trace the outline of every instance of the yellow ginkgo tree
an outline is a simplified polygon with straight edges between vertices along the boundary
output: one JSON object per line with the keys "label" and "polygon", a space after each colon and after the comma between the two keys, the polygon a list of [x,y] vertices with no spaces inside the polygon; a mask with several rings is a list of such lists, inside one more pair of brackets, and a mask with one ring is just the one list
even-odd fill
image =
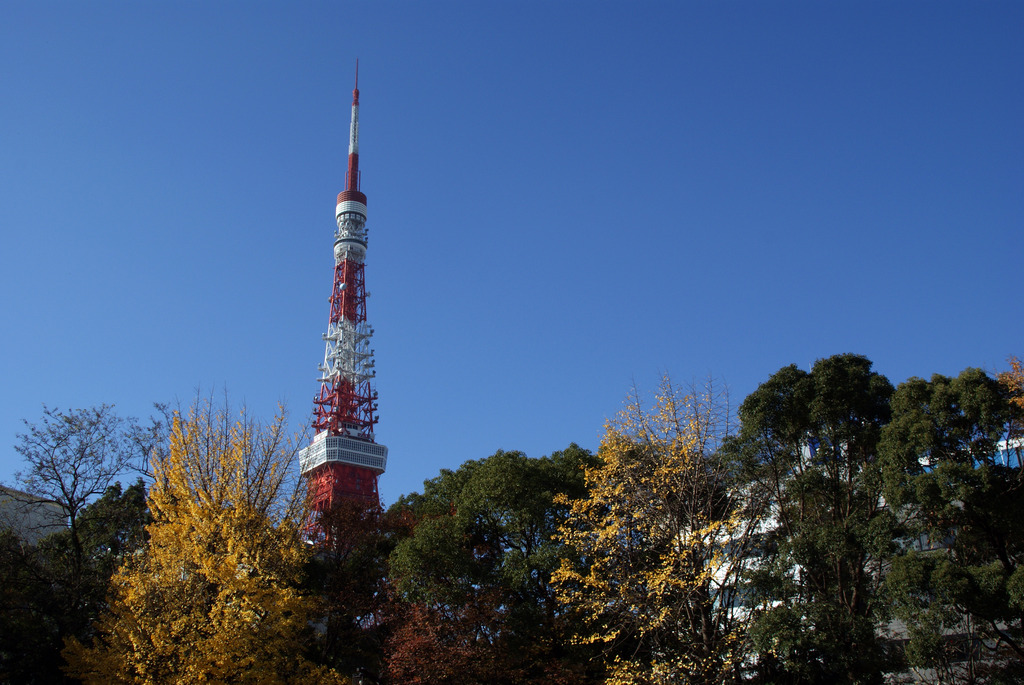
{"label": "yellow ginkgo tree", "polygon": [[1009,393],[1010,401],[1018,410],[1024,410],[1024,363],[1018,357],[1012,357],[1008,360],[1011,366],[1010,370],[1000,373],[998,378]]}
{"label": "yellow ginkgo tree", "polygon": [[684,392],[665,378],[649,411],[635,392],[617,419],[608,423],[598,454],[600,465],[586,470],[588,497],[570,502],[571,510],[558,535],[577,557],[564,560],[553,578],[561,604],[579,627],[577,640],[600,646],[607,661],[608,683],[714,683],[735,680],[744,652],[745,613],[740,604],[738,577],[749,558],[758,519],[732,485],[729,466],[719,459],[717,447],[729,428],[726,401],[709,382],[701,391]]}
{"label": "yellow ginkgo tree", "polygon": [[268,425],[261,425],[242,414],[236,421],[228,411],[199,398],[189,410],[172,415],[168,448],[153,453],[149,505],[154,521],[148,528],[149,540],[144,550],[126,563],[112,579],[109,606],[96,625],[96,635],[90,646],[72,641],[65,651],[70,673],[88,683],[241,683],[340,682],[334,675],[304,659],[312,604],[297,589],[306,551],[299,535],[301,505],[288,476],[294,449],[286,434],[283,413]]}

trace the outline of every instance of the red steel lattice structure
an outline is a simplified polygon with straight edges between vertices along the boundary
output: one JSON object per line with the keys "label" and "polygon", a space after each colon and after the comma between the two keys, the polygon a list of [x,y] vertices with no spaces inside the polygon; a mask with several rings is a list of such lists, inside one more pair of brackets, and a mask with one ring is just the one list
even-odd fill
{"label": "red steel lattice structure", "polygon": [[376,423],[377,395],[371,382],[375,375],[373,353],[369,345],[374,329],[367,323],[364,266],[367,245],[366,218],[366,197],[360,190],[358,139],[359,90],[357,69],[356,85],[353,94],[346,187],[337,197],[334,250],[335,264],[328,330],[323,336],[326,343],[324,362],[320,366],[320,393],[314,398],[313,441],[300,452],[301,471],[307,480],[313,517],[307,527],[315,531],[318,516],[340,498],[355,499],[379,507],[377,480],[386,467],[387,447],[376,443],[373,428]]}

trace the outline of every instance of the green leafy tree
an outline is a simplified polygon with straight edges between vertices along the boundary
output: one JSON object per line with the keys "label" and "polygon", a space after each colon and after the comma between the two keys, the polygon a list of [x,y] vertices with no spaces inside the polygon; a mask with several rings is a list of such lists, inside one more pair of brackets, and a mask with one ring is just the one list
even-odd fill
{"label": "green leafy tree", "polygon": [[64,683],[60,653],[66,638],[87,639],[91,625],[103,607],[109,578],[122,558],[142,543],[141,530],[145,523],[145,495],[141,481],[125,490],[114,480],[140,465],[159,428],[159,423],[144,429],[134,420],[120,418],[108,404],[96,408],[63,411],[44,407],[42,419],[36,423],[25,421],[26,431],[19,435],[15,449],[25,461],[16,478],[21,490],[5,490],[4,512],[14,527],[0,540],[0,565],[5,583],[0,598],[0,682]]}
{"label": "green leafy tree", "polygon": [[61,671],[63,642],[70,637],[85,639],[90,633],[90,626],[104,606],[109,579],[124,558],[142,545],[147,517],[144,486],[141,481],[122,491],[119,483],[110,486],[101,498],[83,508],[79,514],[79,540],[86,560],[78,574],[72,574],[70,532],[65,529],[47,536],[34,545],[28,544],[9,531],[0,534],[0,577],[4,578],[0,593],[0,682],[31,683],[60,683],[66,680]]}
{"label": "green leafy tree", "polygon": [[136,420],[119,417],[110,404],[97,407],[64,411],[44,407],[43,418],[36,425],[25,420],[26,432],[17,436],[19,441],[14,448],[24,458],[25,468],[16,474],[19,484],[30,494],[44,498],[58,505],[66,518],[70,546],[68,562],[73,583],[86,565],[87,552],[80,529],[80,513],[93,500],[103,495],[118,477],[141,466],[153,445],[159,430],[159,423],[148,429],[141,428]]}
{"label": "green leafy tree", "polygon": [[576,665],[563,628],[560,610],[549,581],[562,553],[562,545],[552,538],[567,506],[556,501],[557,494],[579,497],[583,490],[583,469],[593,457],[575,444],[565,450],[540,459],[530,459],[520,453],[500,451],[487,459],[467,462],[455,471],[443,471],[439,477],[425,483],[424,492],[402,498],[392,510],[407,510],[417,521],[411,536],[399,542],[390,560],[391,573],[399,596],[394,633],[388,644],[388,677],[395,683],[480,683],[577,682]]}
{"label": "green leafy tree", "polygon": [[236,683],[341,682],[338,678],[304,657],[310,637],[311,603],[297,589],[307,550],[298,535],[301,512],[287,477],[295,453],[286,436],[283,415],[265,427],[243,416],[232,422],[227,408],[216,408],[200,400],[186,413],[174,413],[167,450],[154,451],[152,459],[154,482],[148,494],[152,516],[147,547],[122,565],[112,581],[109,606],[97,624],[95,638],[87,644],[73,639],[66,650],[70,674],[88,683]]}
{"label": "green leafy tree", "polygon": [[0,683],[61,683],[62,677],[59,667],[62,631],[59,621],[62,617],[60,604],[49,592],[44,565],[33,547],[27,545],[11,529],[2,529],[0,533],[0,577],[4,578],[0,586]]}
{"label": "green leafy tree", "polygon": [[744,656],[747,613],[739,606],[738,581],[752,548],[758,517],[735,487],[732,466],[718,453],[719,442],[728,430],[728,407],[711,386],[699,392],[683,392],[665,379],[650,411],[635,394],[617,420],[608,424],[598,454],[599,463],[586,470],[587,494],[570,502],[569,512],[557,535],[577,557],[566,557],[553,577],[559,600],[575,620],[577,640],[599,647],[608,683],[718,683],[738,681]]}
{"label": "green leafy tree", "polygon": [[882,640],[875,630],[886,623],[886,608],[879,595],[884,570],[893,553],[898,522],[884,503],[877,447],[882,428],[889,420],[892,386],[886,378],[871,370],[871,362],[860,355],[842,354],[817,361],[809,373],[792,366],[782,368],[745,399],[739,410],[740,432],[728,447],[744,468],[745,491],[770,509],[770,523],[764,530],[759,568],[750,576],[749,597],[755,617],[749,633],[757,654],[758,678],[768,682],[878,682],[891,666]]}
{"label": "green leafy tree", "polygon": [[887,501],[906,519],[909,532],[907,552],[894,560],[888,583],[896,615],[907,625],[908,637],[907,660],[920,677],[942,682],[1018,682],[1024,675],[1024,473],[1021,468],[1021,445],[1010,436],[1021,411],[1011,403],[1014,386],[996,380],[979,369],[967,369],[954,378],[935,374],[929,382],[915,377],[900,385],[892,399],[893,421],[884,430],[880,450],[885,468]]}

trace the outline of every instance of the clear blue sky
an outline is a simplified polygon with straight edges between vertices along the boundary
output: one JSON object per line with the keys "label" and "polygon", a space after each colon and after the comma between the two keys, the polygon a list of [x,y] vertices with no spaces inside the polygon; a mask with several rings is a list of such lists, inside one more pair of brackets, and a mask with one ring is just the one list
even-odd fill
{"label": "clear blue sky", "polygon": [[12,448],[22,419],[38,420],[43,403],[62,408],[113,402],[123,414],[147,416],[151,405],[226,386],[233,401],[264,417],[284,400],[297,430],[310,415],[328,315],[335,197],[343,186],[353,66],[360,58],[362,187],[369,199],[368,313],[374,327],[380,403],[379,440],[391,449],[380,491],[387,504],[446,469],[505,448],[540,457],[574,442],[596,449],[605,419],[615,414],[632,385],[650,391],[666,371],[682,383],[711,374],[728,383],[736,403],[780,367],[847,351],[867,355],[894,382],[976,366],[999,371],[1010,354],[1024,355],[1021,286],[1024,193],[1024,2],[362,2],[24,2],[0,6],[0,317],[0,479],[9,481],[19,462]]}

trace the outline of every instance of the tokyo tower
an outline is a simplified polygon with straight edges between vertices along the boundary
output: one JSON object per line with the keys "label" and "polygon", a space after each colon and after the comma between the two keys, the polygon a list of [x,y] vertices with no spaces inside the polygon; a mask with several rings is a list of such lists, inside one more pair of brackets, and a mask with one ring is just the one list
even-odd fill
{"label": "tokyo tower", "polygon": [[366,197],[360,190],[358,134],[359,130],[358,62],[351,112],[348,160],[345,188],[337,197],[336,212],[337,225],[333,248],[335,265],[327,331],[323,336],[326,346],[324,360],[320,367],[320,392],[314,399],[313,440],[299,454],[301,471],[307,482],[312,511],[311,528],[319,516],[341,498],[359,500],[370,506],[379,506],[377,479],[386,468],[387,446],[376,443],[373,430],[376,423],[377,394],[370,383],[375,376],[373,354],[370,344],[373,329],[367,322],[364,264],[367,248]]}

